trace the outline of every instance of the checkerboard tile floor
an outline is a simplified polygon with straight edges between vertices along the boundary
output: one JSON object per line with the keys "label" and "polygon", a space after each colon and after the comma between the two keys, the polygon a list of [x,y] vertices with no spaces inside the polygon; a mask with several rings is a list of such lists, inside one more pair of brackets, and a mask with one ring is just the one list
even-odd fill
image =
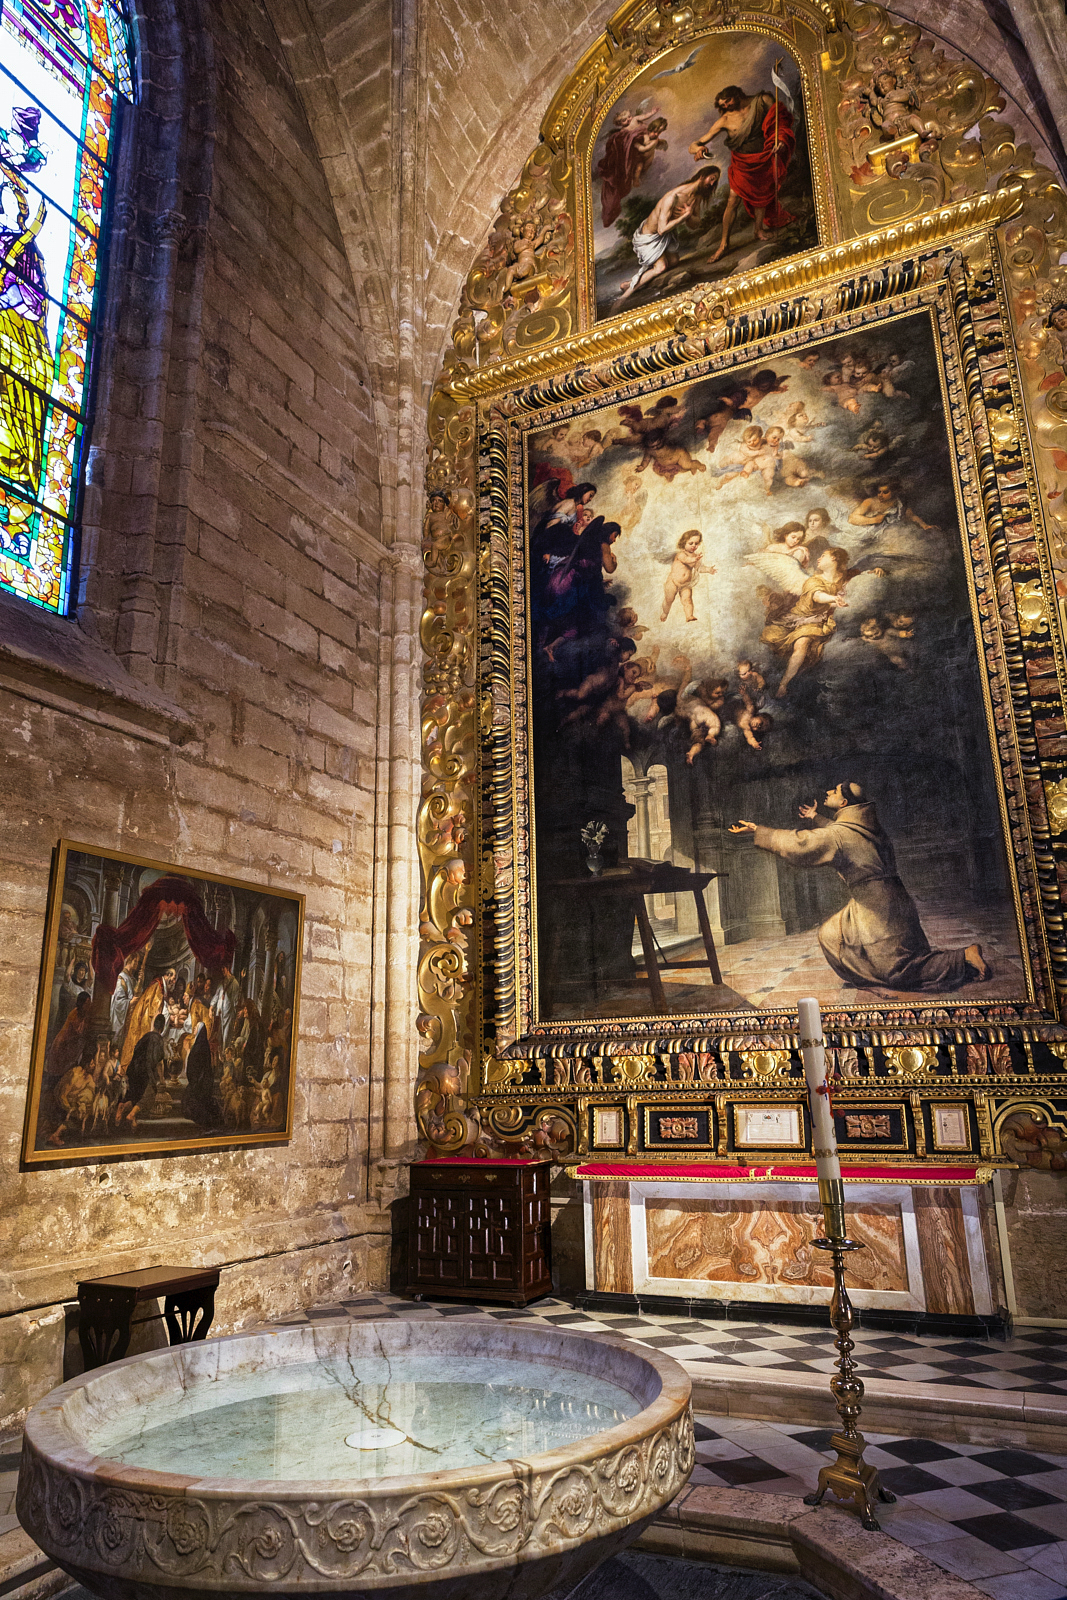
{"label": "checkerboard tile floor", "polygon": [[[1067,1600],[1067,1457],[1020,1449],[995,1449],[868,1433],[865,1460],[878,1468],[883,1485],[898,1497],[896,1505],[879,1505],[877,1515],[883,1530],[997,1600]],[[819,1469],[836,1455],[830,1445],[830,1431],[774,1423],[701,1415],[696,1418],[697,1463],[690,1483],[800,1496],[814,1490]]]}
{"label": "checkerboard tile floor", "polygon": [[[866,1459],[878,1469],[898,1503],[878,1507],[883,1530],[996,1600],[1067,1600],[1067,1457],[1018,1448],[1001,1449],[867,1433]],[[658,1316],[593,1316],[575,1311],[567,1302],[549,1298],[524,1309],[467,1303],[415,1302],[389,1294],[365,1294],[277,1319],[281,1325],[336,1317],[441,1319],[447,1317],[533,1320],[592,1333],[613,1332],[677,1357],[697,1376],[705,1360],[745,1366],[828,1373],[833,1367],[829,1331]],[[1060,1392],[1067,1390],[1067,1353],[1060,1333],[1026,1329],[1008,1344],[859,1332],[856,1343],[862,1371],[902,1381]],[[691,1483],[800,1496],[814,1489],[819,1468],[834,1457],[829,1431],[788,1424],[700,1415],[696,1418],[697,1460]],[[0,1441],[0,1534],[15,1526],[14,1501],[20,1440]]]}
{"label": "checkerboard tile floor", "polygon": [[[753,1369],[832,1374],[835,1357],[830,1327],[764,1324],[662,1315],[584,1313],[563,1300],[545,1298],[523,1309],[471,1303],[416,1302],[393,1295],[365,1293],[337,1304],[319,1306],[278,1320],[291,1322],[335,1316],[439,1318],[453,1316],[523,1319],[592,1333],[613,1332],[663,1351],[679,1360],[693,1376],[699,1376],[703,1363],[732,1364]],[[1067,1340],[1062,1329],[1023,1328],[1010,1341],[909,1334],[861,1328],[854,1335],[861,1376],[914,1384],[928,1383],[980,1390],[1067,1394]]]}

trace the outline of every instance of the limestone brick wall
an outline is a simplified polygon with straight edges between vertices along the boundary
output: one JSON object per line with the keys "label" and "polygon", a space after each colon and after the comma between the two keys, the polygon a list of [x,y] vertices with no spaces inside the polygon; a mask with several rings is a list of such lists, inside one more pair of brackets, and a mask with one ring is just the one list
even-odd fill
{"label": "limestone brick wall", "polygon": [[1064,1281],[1063,1265],[1067,1246],[1067,1176],[1062,1172],[1024,1170],[1003,1174],[1005,1209],[1018,1313],[1023,1318],[1067,1320],[1067,1285]]}
{"label": "limestone brick wall", "polygon": [[[358,1285],[382,1283],[387,1272],[391,1159],[411,1150],[411,869],[411,642],[415,635],[414,581],[404,560],[382,542],[377,435],[353,281],[318,154],[276,34],[256,0],[222,0],[211,7],[201,57],[216,75],[211,131],[215,134],[210,194],[177,196],[185,228],[133,217],[120,357],[97,434],[101,452],[90,497],[84,610],[78,620],[53,624],[5,601],[0,634],[24,636],[29,655],[51,652],[53,669],[18,674],[11,660],[0,696],[0,1251],[0,1429],[63,1377],[76,1279],[168,1261],[222,1265],[216,1331],[227,1331]],[[19,1156],[51,852],[59,836],[305,893],[307,900],[293,1137],[291,1143],[20,1171]],[[160,250],[176,248],[173,330],[159,400]],[[138,1342],[165,1343],[159,1324],[148,1324]],[[191,183],[204,166],[191,158],[183,169]],[[151,549],[141,536],[150,516],[156,531]]]}

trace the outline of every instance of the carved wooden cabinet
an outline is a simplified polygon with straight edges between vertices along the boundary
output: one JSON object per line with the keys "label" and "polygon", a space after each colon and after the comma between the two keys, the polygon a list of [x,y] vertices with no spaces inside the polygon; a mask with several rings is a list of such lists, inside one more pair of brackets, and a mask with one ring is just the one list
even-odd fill
{"label": "carved wooden cabinet", "polygon": [[550,1255],[550,1161],[464,1161],[431,1159],[412,1164],[408,1292],[416,1296],[435,1295],[456,1299],[503,1300],[519,1306],[551,1292]]}

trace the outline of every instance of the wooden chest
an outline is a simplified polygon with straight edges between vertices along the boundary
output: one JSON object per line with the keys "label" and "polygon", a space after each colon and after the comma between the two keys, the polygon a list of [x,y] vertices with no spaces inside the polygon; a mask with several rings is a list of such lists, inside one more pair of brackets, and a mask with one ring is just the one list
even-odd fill
{"label": "wooden chest", "polygon": [[408,1292],[416,1296],[435,1295],[457,1299],[500,1300],[519,1306],[551,1292],[550,1253],[550,1161],[458,1161],[429,1159],[411,1166],[411,1194]]}

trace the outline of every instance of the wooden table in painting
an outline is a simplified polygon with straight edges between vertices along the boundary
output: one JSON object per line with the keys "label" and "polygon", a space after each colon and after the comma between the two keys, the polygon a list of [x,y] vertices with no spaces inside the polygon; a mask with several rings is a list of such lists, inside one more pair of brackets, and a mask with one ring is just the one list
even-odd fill
{"label": "wooden table in painting", "polygon": [[[823,1230],[814,1166],[802,1160],[755,1167],[719,1162],[595,1160],[575,1169],[584,1190],[586,1289],[580,1302],[595,1309],[681,1310],[716,1317],[750,1316],[761,1306],[779,1319],[824,1321],[833,1286],[830,1264],[810,1247]],[[1004,1288],[991,1189],[993,1167],[918,1161],[911,1163],[843,1166],[849,1234],[867,1246],[848,1264],[849,1295],[863,1323],[917,1331],[1004,1334]]]}
{"label": "wooden table in painting", "polygon": [[[660,974],[661,968],[676,969],[708,966],[715,985],[723,983],[704,895],[705,887],[719,875],[714,872],[697,872],[668,863],[625,860],[599,874],[555,880],[550,887],[593,899],[622,897],[630,901],[639,932],[647,977],[654,1007],[658,1012],[667,1012],[668,1006]],[[656,943],[645,900],[645,896],[686,892],[693,894],[706,960],[682,960],[658,959]],[[560,931],[557,927],[551,942],[546,980],[542,998],[546,1014],[551,1016],[558,980]]]}
{"label": "wooden table in painting", "polygon": [[219,1270],[161,1266],[78,1282],[80,1313],[79,1337],[86,1371],[123,1358],[130,1343],[132,1315],[137,1302],[164,1297],[164,1314],[171,1346],[205,1338],[214,1316],[214,1294],[220,1279]]}

